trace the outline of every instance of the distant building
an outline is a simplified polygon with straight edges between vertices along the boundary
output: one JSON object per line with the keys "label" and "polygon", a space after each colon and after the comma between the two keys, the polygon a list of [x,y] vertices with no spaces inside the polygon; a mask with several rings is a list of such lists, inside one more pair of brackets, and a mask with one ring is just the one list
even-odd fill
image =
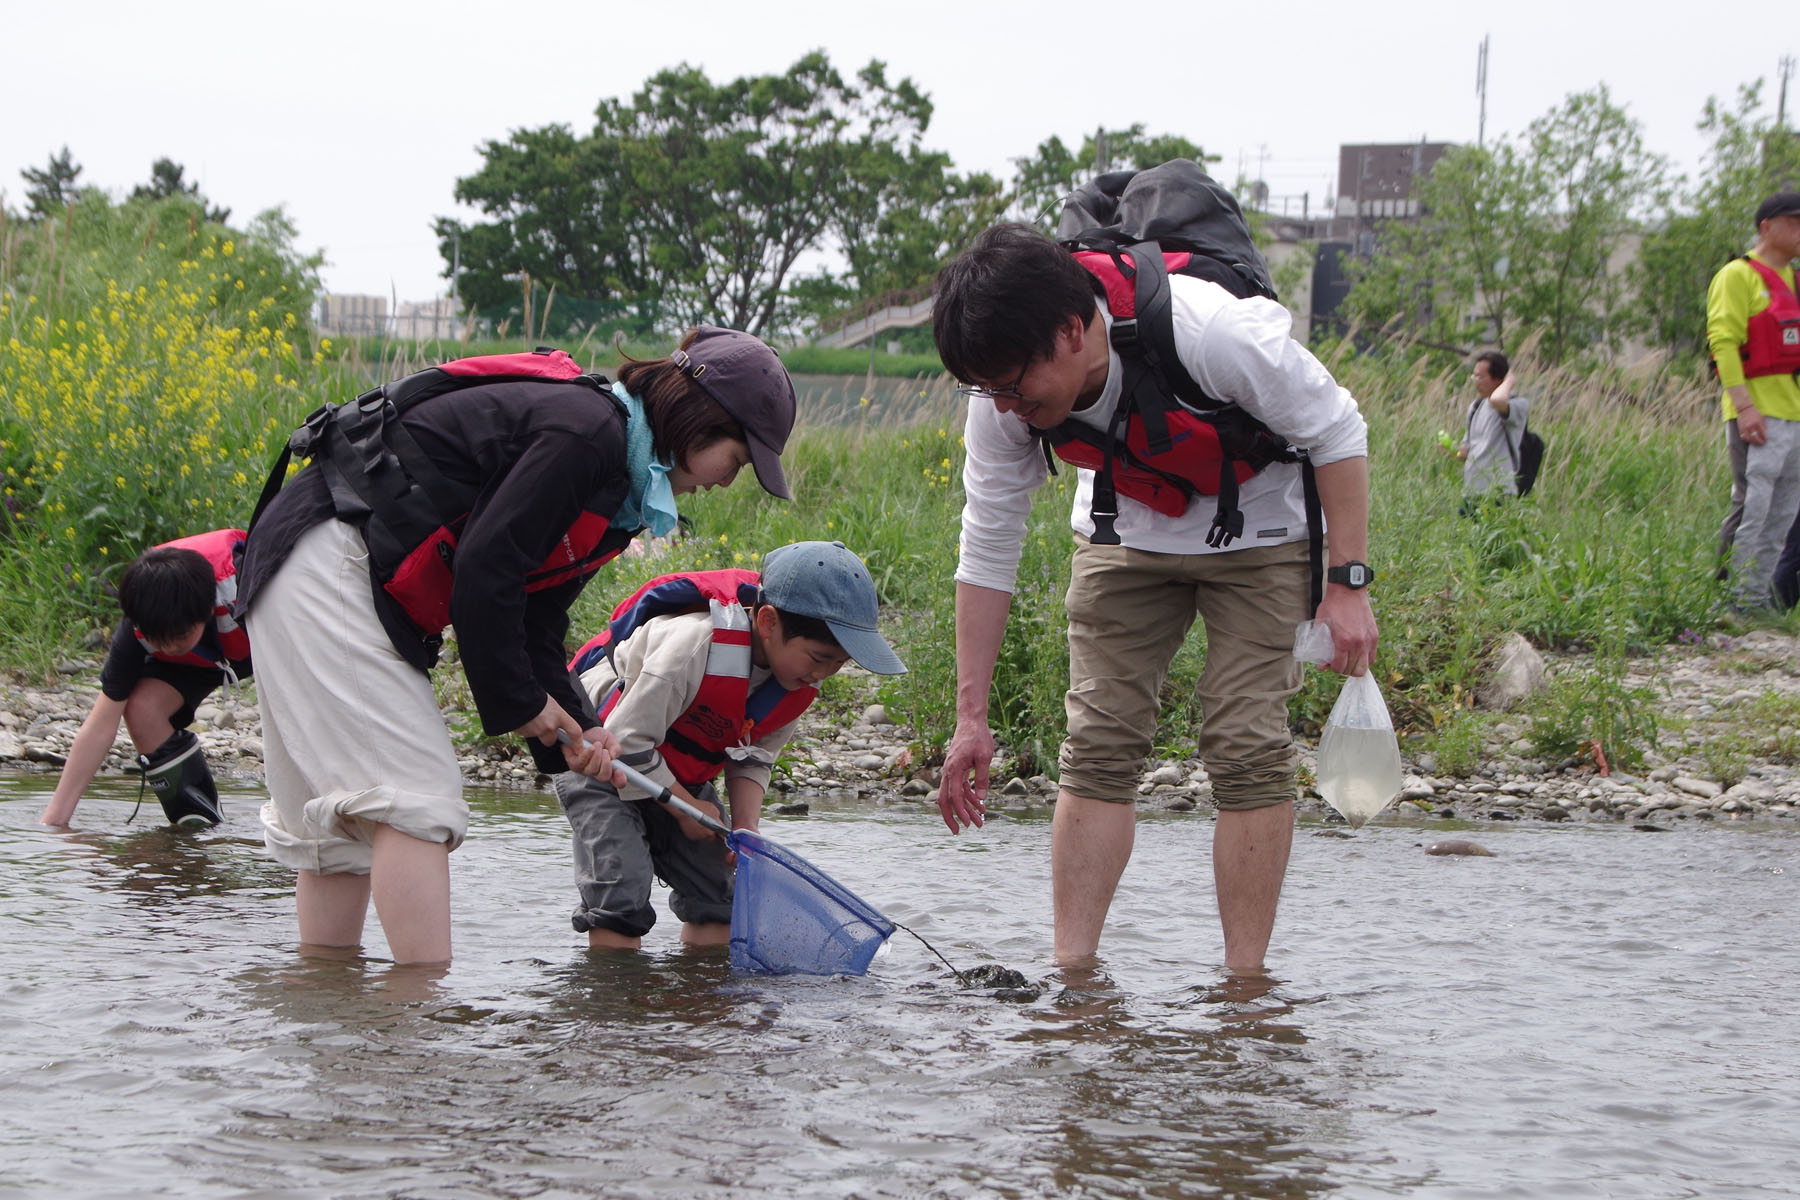
{"label": "distant building", "polygon": [[316,325],[320,333],[335,336],[381,336],[387,333],[387,298],[373,295],[329,294],[320,299]]}
{"label": "distant building", "polygon": [[1385,224],[1416,222],[1421,216],[1417,185],[1455,143],[1421,141],[1416,143],[1340,145],[1337,194],[1315,209],[1309,196],[1258,197],[1253,191],[1248,199],[1265,214],[1265,229],[1273,241],[1264,251],[1272,264],[1291,257],[1303,243],[1314,242],[1313,263],[1293,295],[1284,297],[1296,314],[1296,335],[1304,340],[1315,330],[1337,327],[1332,315],[1350,288],[1343,264],[1347,257],[1367,258],[1376,252],[1378,232]]}
{"label": "distant building", "polygon": [[445,297],[432,300],[401,303],[391,325],[390,333],[397,338],[420,340],[434,339],[453,340],[462,338],[468,318],[455,298]]}
{"label": "distant building", "polygon": [[1378,224],[1391,220],[1416,220],[1420,214],[1417,192],[1419,183],[1455,143],[1418,143],[1341,145],[1339,158],[1338,191],[1334,211],[1334,239],[1349,235],[1360,255],[1372,253]]}
{"label": "distant building", "polygon": [[331,294],[322,298],[318,306],[317,325],[319,333],[334,336],[377,336],[421,340],[462,338],[469,317],[454,298],[446,298],[400,303],[396,312],[389,315],[387,297],[371,295]]}

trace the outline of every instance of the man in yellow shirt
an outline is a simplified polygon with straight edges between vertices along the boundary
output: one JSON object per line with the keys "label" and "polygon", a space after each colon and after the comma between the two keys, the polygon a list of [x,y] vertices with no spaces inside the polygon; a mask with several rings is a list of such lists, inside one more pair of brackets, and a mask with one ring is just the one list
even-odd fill
{"label": "man in yellow shirt", "polygon": [[1766,608],[1772,605],[1771,581],[1787,534],[1800,510],[1800,375],[1800,299],[1795,298],[1793,259],[1800,256],[1800,192],[1779,192],[1767,198],[1756,211],[1758,241],[1750,253],[1727,264],[1715,274],[1708,292],[1708,338],[1723,390],[1723,417],[1743,447],[1742,514],[1731,549],[1730,570],[1734,603],[1744,609]]}

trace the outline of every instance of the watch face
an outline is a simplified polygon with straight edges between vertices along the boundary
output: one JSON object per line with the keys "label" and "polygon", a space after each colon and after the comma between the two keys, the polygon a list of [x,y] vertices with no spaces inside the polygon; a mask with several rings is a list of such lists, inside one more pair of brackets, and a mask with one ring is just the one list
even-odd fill
{"label": "watch face", "polygon": [[1349,585],[1354,588],[1360,588],[1366,586],[1369,581],[1369,569],[1362,563],[1353,563],[1348,566],[1347,572]]}

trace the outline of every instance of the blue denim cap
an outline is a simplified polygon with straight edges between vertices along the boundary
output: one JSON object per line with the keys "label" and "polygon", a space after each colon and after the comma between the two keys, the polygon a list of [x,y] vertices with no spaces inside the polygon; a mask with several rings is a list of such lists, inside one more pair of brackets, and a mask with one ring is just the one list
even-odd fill
{"label": "blue denim cap", "polygon": [[790,544],[769,552],[761,563],[761,589],[764,600],[779,610],[822,620],[850,657],[868,671],[886,675],[906,673],[906,668],[877,629],[878,599],[873,580],[860,558],[839,542],[811,541]]}

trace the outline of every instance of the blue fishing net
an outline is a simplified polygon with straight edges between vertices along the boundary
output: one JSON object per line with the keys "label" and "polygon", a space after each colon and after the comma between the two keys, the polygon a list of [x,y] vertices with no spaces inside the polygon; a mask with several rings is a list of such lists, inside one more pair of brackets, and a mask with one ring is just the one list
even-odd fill
{"label": "blue fishing net", "polygon": [[877,950],[896,928],[881,913],[798,855],[749,831],[738,830],[729,839],[738,856],[730,931],[729,962],[735,970],[772,974],[865,974]]}

